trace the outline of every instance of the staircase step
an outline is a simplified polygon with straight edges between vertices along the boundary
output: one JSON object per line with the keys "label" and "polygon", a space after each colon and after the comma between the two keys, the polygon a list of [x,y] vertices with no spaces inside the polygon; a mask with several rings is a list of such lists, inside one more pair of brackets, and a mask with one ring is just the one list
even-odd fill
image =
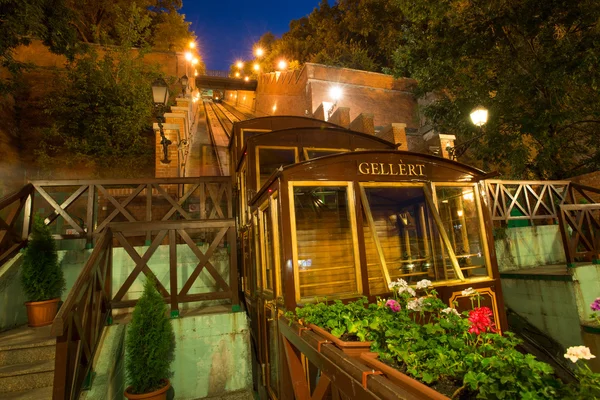
{"label": "staircase step", "polygon": [[36,347],[51,344],[55,344],[55,339],[51,333],[51,327],[49,326],[38,328],[32,328],[25,326],[0,333],[0,351],[16,349]]}
{"label": "staircase step", "polygon": [[20,391],[51,386],[53,385],[54,371],[54,360],[48,360],[46,361],[11,365],[0,367],[0,393]]}
{"label": "staircase step", "polygon": [[42,361],[53,360],[55,356],[55,339],[50,336],[50,327],[38,328],[33,328],[24,327],[12,330],[0,334],[0,367],[19,364],[38,362]]}
{"label": "staircase step", "polygon": [[43,387],[32,389],[12,392],[4,393],[1,395],[2,400],[52,400],[52,386],[46,386],[48,387]]}

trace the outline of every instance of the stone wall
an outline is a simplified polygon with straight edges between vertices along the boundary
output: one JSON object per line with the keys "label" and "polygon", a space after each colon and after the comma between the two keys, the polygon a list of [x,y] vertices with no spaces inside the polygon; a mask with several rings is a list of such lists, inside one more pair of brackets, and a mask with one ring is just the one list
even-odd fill
{"label": "stone wall", "polygon": [[[244,390],[252,390],[250,340],[248,321],[245,313],[222,313],[181,318],[171,320],[176,339],[175,358],[171,368],[173,375],[171,379],[171,396],[177,399],[188,400],[203,398],[209,396],[225,396],[229,393]],[[97,354],[93,369],[96,375],[91,390],[82,392],[81,400],[112,400],[123,399],[123,391],[127,385],[124,364],[126,353],[126,325],[115,324],[106,328],[103,334],[102,342]]]}
{"label": "stone wall", "polygon": [[495,240],[495,247],[498,264],[500,272],[530,268],[544,265],[559,264],[564,264],[566,267],[566,261],[561,237],[558,225],[549,225],[547,226],[536,226],[526,227],[504,228],[505,238]]}
{"label": "stone wall", "polygon": [[[29,179],[64,179],[91,178],[92,170],[83,166],[75,168],[57,168],[52,171],[41,171],[35,165],[36,158],[35,151],[45,129],[50,125],[49,117],[43,114],[43,103],[56,84],[61,81],[66,63],[66,57],[52,53],[39,41],[34,41],[28,46],[21,46],[14,50],[14,60],[32,65],[22,74],[22,83],[14,98],[5,98],[0,101],[0,114],[3,124],[0,130],[0,197],[19,189]],[[152,52],[143,57],[148,64],[156,64],[168,76],[180,77],[186,73],[184,54],[171,52]],[[6,77],[6,71],[0,70],[0,74]],[[98,52],[102,54],[102,48],[98,45]]]}

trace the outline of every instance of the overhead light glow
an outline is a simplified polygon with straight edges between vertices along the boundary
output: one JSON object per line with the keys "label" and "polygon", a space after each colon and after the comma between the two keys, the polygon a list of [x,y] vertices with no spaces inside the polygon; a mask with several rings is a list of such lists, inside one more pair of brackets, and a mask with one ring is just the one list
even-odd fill
{"label": "overhead light glow", "polygon": [[193,58],[193,54],[190,52],[185,52],[185,58],[187,61],[191,61]]}
{"label": "overhead light glow", "polygon": [[194,41],[190,41],[189,46],[189,48],[193,49],[197,46],[196,45]]}
{"label": "overhead light glow", "polygon": [[255,51],[255,55],[258,57],[262,57],[264,55],[264,51],[261,47],[257,47]]}
{"label": "overhead light glow", "polygon": [[242,61],[238,61],[236,64],[236,65],[238,69],[242,69],[244,65]]}
{"label": "overhead light glow", "polygon": [[247,76],[243,79],[247,82],[249,81],[249,77]]}
{"label": "overhead light glow", "polygon": [[280,60],[278,64],[278,68],[279,70],[283,70],[287,69],[288,64],[287,63],[285,60]]}
{"label": "overhead light glow", "polygon": [[343,94],[341,87],[337,86],[333,86],[335,87],[331,87],[329,93],[331,98],[336,101],[336,102],[340,100]]}
{"label": "overhead light glow", "polygon": [[240,73],[238,72],[236,72],[235,75],[235,77],[239,78],[240,77]]}
{"label": "overhead light glow", "polygon": [[253,67],[253,68],[255,71],[259,71],[260,69],[260,65],[257,63],[255,63]]}

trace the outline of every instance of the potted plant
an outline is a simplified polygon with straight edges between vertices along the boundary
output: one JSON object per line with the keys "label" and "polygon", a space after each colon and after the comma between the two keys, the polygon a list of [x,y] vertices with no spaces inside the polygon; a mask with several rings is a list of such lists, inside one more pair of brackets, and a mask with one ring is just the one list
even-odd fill
{"label": "potted plant", "polygon": [[25,304],[27,308],[28,322],[29,327],[39,327],[52,324],[58,308],[58,303],[66,285],[62,269],[59,263],[55,242],[52,238],[50,230],[39,216],[35,216],[33,223],[31,238],[25,250],[23,261],[21,281],[23,289],[28,300]]}
{"label": "potted plant", "polygon": [[306,326],[326,339],[332,342],[346,354],[352,357],[358,358],[360,354],[369,350],[372,343],[368,328],[370,323],[368,316],[369,312],[364,306],[369,302],[364,298],[344,305],[339,299],[330,304],[319,302],[312,304],[307,304],[303,307],[297,308],[295,314],[290,314],[290,320],[296,319],[302,324]]}
{"label": "potted plant", "polygon": [[171,386],[169,379],[171,375],[170,366],[174,357],[175,337],[163,298],[157,290],[153,279],[148,278],[145,283],[143,293],[135,307],[132,318],[127,330],[126,347],[126,360],[125,365],[127,378],[130,385],[125,391],[125,398],[132,399],[161,400],[166,399],[167,392]]}

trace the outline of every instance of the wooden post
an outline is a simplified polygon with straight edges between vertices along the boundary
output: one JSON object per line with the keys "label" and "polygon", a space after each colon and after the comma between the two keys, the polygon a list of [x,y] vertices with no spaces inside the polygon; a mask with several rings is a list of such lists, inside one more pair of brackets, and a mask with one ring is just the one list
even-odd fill
{"label": "wooden post", "polygon": [[227,236],[227,240],[230,247],[230,252],[229,256],[230,262],[230,280],[229,285],[231,293],[232,309],[234,311],[240,311],[239,298],[238,277],[237,254],[237,247],[236,230],[234,226],[228,228]]}
{"label": "wooden post", "polygon": [[567,263],[567,267],[572,267],[575,265],[574,260],[574,255],[571,247],[565,215],[564,216],[565,211],[560,204],[558,213],[557,213],[563,246],[565,253]]}
{"label": "wooden post", "polygon": [[177,288],[177,253],[176,232],[174,228],[169,231],[169,250],[170,272],[170,283],[171,313],[171,317],[175,318],[179,316]]}

